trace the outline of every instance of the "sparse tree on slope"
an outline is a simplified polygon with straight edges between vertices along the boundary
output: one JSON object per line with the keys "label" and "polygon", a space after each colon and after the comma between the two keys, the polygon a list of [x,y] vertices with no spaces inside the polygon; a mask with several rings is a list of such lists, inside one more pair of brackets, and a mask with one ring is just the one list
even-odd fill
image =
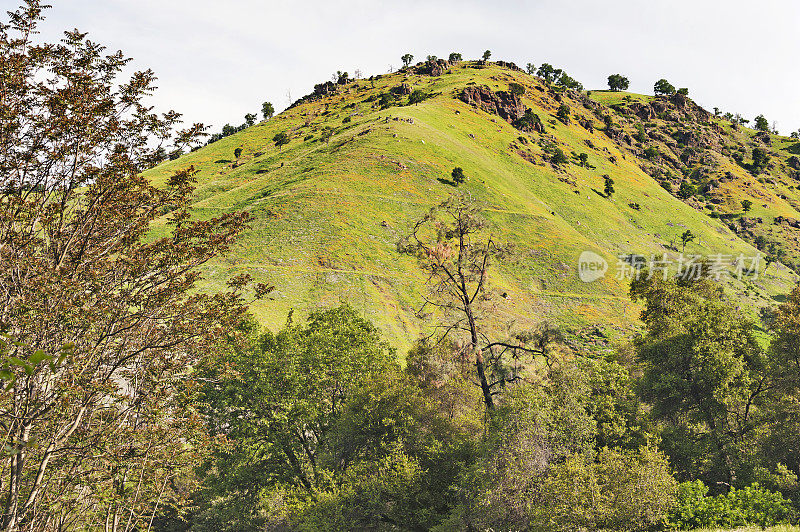
{"label": "sparse tree on slope", "polygon": [[490,50],[486,50],[483,54],[482,56],[482,60],[485,62],[488,62],[492,54]]}
{"label": "sparse tree on slope", "polygon": [[413,54],[407,53],[401,57],[401,61],[403,62],[404,67],[408,67],[414,58]]}
{"label": "sparse tree on slope", "polygon": [[399,251],[417,257],[420,266],[427,274],[429,291],[421,312],[435,311],[439,320],[438,333],[461,343],[463,356],[474,361],[475,373],[487,410],[494,411],[496,404],[495,396],[508,384],[521,379],[521,360],[526,356],[548,356],[549,346],[557,337],[553,330],[546,327],[534,332],[528,331],[496,336],[484,321],[488,319],[486,312],[493,298],[488,282],[492,263],[507,255],[508,247],[495,241],[478,209],[466,196],[454,194],[415,224],[411,233],[398,244]]}

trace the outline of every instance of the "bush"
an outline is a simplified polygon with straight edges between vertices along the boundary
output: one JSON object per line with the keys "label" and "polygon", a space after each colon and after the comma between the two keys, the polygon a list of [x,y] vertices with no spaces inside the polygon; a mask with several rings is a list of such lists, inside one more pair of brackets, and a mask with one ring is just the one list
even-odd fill
{"label": "bush", "polygon": [[511,82],[510,84],[509,82],[509,89],[511,93],[520,96],[525,94],[525,88],[524,86],[520,84],[515,82]]}
{"label": "bush", "polygon": [[668,522],[670,529],[689,530],[697,528],[731,528],[743,526],[757,526],[766,527],[793,522],[794,516],[790,501],[786,499],[778,492],[772,492],[755,483],[741,490],[731,489],[729,493],[708,497],[708,489],[701,480],[681,483],[678,488],[678,504],[672,512]]}
{"label": "bush", "polygon": [[608,530],[625,531],[650,530],[664,523],[676,502],[677,483],[671,475],[668,463],[663,454],[653,448],[645,447],[636,451],[601,450],[596,461],[587,463],[583,456],[575,455],[553,469],[541,488],[541,498],[533,509],[533,530]]}

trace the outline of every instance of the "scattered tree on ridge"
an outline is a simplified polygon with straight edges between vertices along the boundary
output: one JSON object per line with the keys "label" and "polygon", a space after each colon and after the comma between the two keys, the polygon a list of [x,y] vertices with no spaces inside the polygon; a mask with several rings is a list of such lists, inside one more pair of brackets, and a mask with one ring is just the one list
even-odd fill
{"label": "scattered tree on ridge", "polygon": [[448,58],[448,62],[452,64],[455,64],[461,61],[462,61],[462,53],[453,52],[451,53],[450,53]]}
{"label": "scattered tree on ridge", "polygon": [[264,102],[262,105],[262,114],[265,120],[269,119],[273,116],[275,111],[274,108],[273,104],[269,102]]}
{"label": "scattered tree on ridge", "polygon": [[404,67],[408,67],[414,58],[413,54],[407,53],[402,56],[401,57]]}
{"label": "scattered tree on ridge", "polygon": [[485,62],[488,62],[492,54],[490,50],[486,50],[483,54],[482,56],[482,60]]}
{"label": "scattered tree on ridge", "polygon": [[526,66],[526,70],[529,75],[535,75],[536,71],[536,67],[535,64],[529,62]]}
{"label": "scattered tree on ridge", "polygon": [[768,121],[763,114],[759,114],[754,120],[755,129],[759,130],[757,131],[769,132],[770,130],[769,122]]}
{"label": "scattered tree on ridge", "polygon": [[608,76],[608,85],[611,91],[623,91],[627,90],[629,86],[629,82],[628,78],[620,74],[613,74]]}
{"label": "scattered tree on ridge", "polygon": [[245,124],[249,127],[253,126],[255,123],[257,118],[255,114],[249,113],[245,115]]}
{"label": "scattered tree on ridge", "polygon": [[654,83],[654,95],[671,95],[675,93],[675,87],[665,79],[663,78]]}

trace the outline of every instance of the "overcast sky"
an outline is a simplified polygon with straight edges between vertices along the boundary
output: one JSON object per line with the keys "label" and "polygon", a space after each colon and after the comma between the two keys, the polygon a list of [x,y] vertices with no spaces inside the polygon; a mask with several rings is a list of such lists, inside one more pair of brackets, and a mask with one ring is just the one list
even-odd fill
{"label": "overcast sky", "polygon": [[[64,29],[76,27],[113,50],[120,49],[134,59],[137,68],[153,68],[159,77],[159,91],[154,103],[160,109],[172,108],[185,114],[187,121],[200,121],[219,129],[224,123],[241,124],[245,113],[260,111],[261,101],[272,101],[278,110],[287,106],[289,91],[293,100],[311,91],[314,84],[328,79],[335,70],[360,70],[367,76],[398,67],[402,53],[411,52],[419,60],[430,54],[445,57],[453,50],[473,59],[489,48],[493,59],[536,64],[547,62],[562,68],[588,88],[605,88],[607,74],[620,72],[630,78],[632,92],[652,93],[653,81],[664,76],[677,86],[690,88],[690,96],[709,110],[715,106],[751,118],[762,112],[785,134],[800,127],[800,67],[800,0],[636,0],[442,1],[318,0],[295,1],[215,0],[48,0],[53,5],[42,28],[46,39],[56,39]],[[9,10],[18,3],[14,0],[0,0]]]}

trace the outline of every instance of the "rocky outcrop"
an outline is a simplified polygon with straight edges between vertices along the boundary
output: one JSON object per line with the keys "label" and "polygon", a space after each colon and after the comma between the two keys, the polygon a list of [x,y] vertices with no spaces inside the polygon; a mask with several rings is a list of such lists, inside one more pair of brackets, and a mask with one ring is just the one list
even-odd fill
{"label": "rocky outcrop", "polygon": [[495,92],[486,86],[471,86],[463,89],[459,97],[464,102],[477,107],[491,114],[497,115],[511,123],[515,122],[525,115],[526,109],[521,100],[517,95],[507,91],[501,91]]}
{"label": "rocky outcrop", "polygon": [[499,66],[507,68],[513,70],[518,71],[522,71],[522,69],[512,62],[498,61],[495,63]]}
{"label": "rocky outcrop", "polygon": [[771,146],[772,142],[771,138],[768,132],[763,131],[759,131],[754,137],[754,139],[763,144],[767,146]]}
{"label": "rocky outcrop", "polygon": [[403,95],[407,95],[411,94],[412,90],[410,85],[406,83],[402,83],[395,86],[390,89],[393,94],[401,96]]}
{"label": "rocky outcrop", "polygon": [[420,75],[427,75],[437,77],[443,75],[446,70],[451,66],[449,62],[443,59],[437,59],[433,60],[429,60],[414,67],[413,73]]}
{"label": "rocky outcrop", "polygon": [[797,158],[799,157],[792,155],[787,161],[788,165],[792,168],[798,170],[800,170],[800,158]]}

